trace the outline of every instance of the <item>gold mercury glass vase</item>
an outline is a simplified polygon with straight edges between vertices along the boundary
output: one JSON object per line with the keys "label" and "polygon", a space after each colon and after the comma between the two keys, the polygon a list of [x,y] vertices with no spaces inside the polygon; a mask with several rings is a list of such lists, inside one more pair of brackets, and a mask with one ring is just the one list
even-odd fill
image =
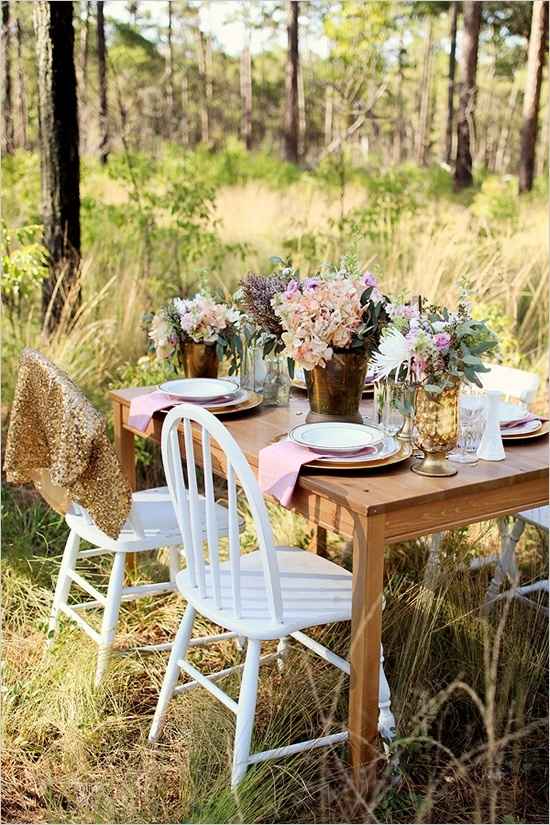
{"label": "gold mercury glass vase", "polygon": [[217,378],[218,374],[219,362],[216,345],[215,343],[199,343],[191,341],[186,341],[180,345],[177,356],[179,365],[184,371],[186,378]]}
{"label": "gold mercury glass vase", "polygon": [[364,352],[343,351],[339,352],[335,351],[332,357],[325,366],[304,371],[310,409],[306,419],[308,423],[320,421],[341,421],[363,423],[363,419],[359,411],[359,407],[364,387],[368,361],[368,354]]}
{"label": "gold mercury glass vase", "polygon": [[444,390],[440,394],[430,393],[422,387],[417,387],[415,402],[415,445],[423,451],[425,455],[423,459],[415,462],[411,467],[414,472],[426,476],[452,476],[458,471],[448,462],[446,457],[449,452],[455,448],[458,438],[459,382],[457,381],[453,386]]}

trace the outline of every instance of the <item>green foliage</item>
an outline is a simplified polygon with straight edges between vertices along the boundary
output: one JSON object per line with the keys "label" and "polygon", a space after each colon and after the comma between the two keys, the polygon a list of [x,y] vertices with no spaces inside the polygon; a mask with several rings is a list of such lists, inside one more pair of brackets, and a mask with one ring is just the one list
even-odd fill
{"label": "green foliage", "polygon": [[2,222],[1,231],[2,271],[2,285],[1,298],[8,318],[12,324],[17,320],[21,319],[23,312],[30,310],[30,304],[36,296],[42,282],[48,276],[48,254],[47,250],[40,241],[42,234],[42,226],[38,225],[24,226],[10,233],[4,222]]}
{"label": "green foliage", "polygon": [[489,228],[492,223],[508,222],[513,223],[517,221],[519,214],[519,201],[516,181],[510,177],[506,178],[501,178],[490,176],[483,181],[481,189],[474,197],[471,209],[473,213],[483,221]]}

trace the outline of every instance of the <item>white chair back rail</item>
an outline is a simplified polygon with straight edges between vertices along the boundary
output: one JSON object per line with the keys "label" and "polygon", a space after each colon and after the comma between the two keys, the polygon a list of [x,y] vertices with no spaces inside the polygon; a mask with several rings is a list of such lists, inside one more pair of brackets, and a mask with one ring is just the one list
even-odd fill
{"label": "white chair back rail", "polygon": [[[168,487],[172,498],[183,541],[190,579],[202,598],[211,599],[217,609],[228,610],[227,616],[241,619],[241,564],[239,518],[237,507],[237,481],[242,489],[249,505],[256,528],[258,544],[262,560],[263,581],[273,624],[280,624],[284,621],[279,571],[273,543],[273,536],[263,496],[253,473],[237,442],[223,425],[209,412],[193,404],[182,404],[172,409],[165,419],[162,432],[162,455]],[[212,466],[212,447],[214,443],[223,453],[227,465],[228,505],[229,574],[221,575],[219,544],[215,515],[214,484]],[[201,511],[201,498],[199,494],[192,425],[199,426],[204,478],[204,504],[206,515],[206,540],[208,555],[207,561],[202,550]],[[178,429],[183,428],[185,455],[181,455]],[[188,481],[186,487],[183,469],[184,462]]]}
{"label": "white chair back rail", "polygon": [[534,373],[519,369],[497,364],[487,364],[491,371],[487,373],[480,373],[480,378],[484,388],[502,392],[506,396],[520,400],[526,404],[530,404],[534,402],[540,385],[540,380],[538,375]]}

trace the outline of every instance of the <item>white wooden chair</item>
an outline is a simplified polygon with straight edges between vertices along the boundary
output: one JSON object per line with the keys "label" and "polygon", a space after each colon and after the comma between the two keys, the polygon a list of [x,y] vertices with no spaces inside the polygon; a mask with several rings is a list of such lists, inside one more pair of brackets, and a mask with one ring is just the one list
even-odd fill
{"label": "white wooden chair", "polygon": [[[53,643],[60,612],[77,623],[82,630],[95,641],[99,648],[96,671],[96,685],[100,682],[108,666],[115,635],[121,602],[176,590],[175,578],[180,568],[180,554],[181,537],[168,487],[160,487],[133,493],[131,513],[117,540],[109,537],[95,525],[88,512],[78,504],[72,503],[65,517],[70,530],[59,571],[48,628],[48,645]],[[139,553],[168,547],[170,581],[130,586],[123,586],[127,553]],[[79,561],[106,554],[114,554],[107,592],[101,592],[75,569]],[[98,608],[103,609],[101,631],[96,631],[79,612]],[[216,503],[214,513],[220,533],[227,532],[227,509]],[[69,593],[74,584],[93,599],[69,604]],[[205,535],[205,508],[203,499],[199,504],[199,531]],[[170,649],[170,644],[140,646],[136,649],[144,652]],[[91,549],[80,550],[81,539],[93,545]]]}
{"label": "white wooden chair", "polygon": [[[253,473],[239,446],[221,422],[206,410],[184,403],[168,414],[162,430],[162,456],[168,487],[171,493],[187,559],[187,568],[176,576],[177,587],[187,604],[171,653],[149,735],[150,742],[157,740],[168,704],[173,695],[201,686],[205,688],[236,715],[236,725],[231,784],[234,789],[243,778],[249,765],[318,747],[342,742],[348,737],[345,731],[259,753],[250,753],[256,704],[259,664],[281,657],[285,639],[289,636],[349,675],[349,663],[302,632],[309,627],[351,619],[352,575],[327,559],[295,548],[274,546],[272,532],[263,496]],[[188,647],[197,641],[191,638],[194,619],[198,613],[227,632],[211,637],[212,641],[239,636],[247,638],[246,658],[243,666],[233,667],[205,676],[187,658]],[[227,462],[229,558],[225,562],[220,559],[217,523],[213,491],[211,442],[220,448]],[[257,532],[258,550],[242,555],[237,520],[237,481],[244,491]],[[199,425],[203,460],[208,559],[204,557],[201,530],[201,506],[195,469],[192,423]],[[381,668],[379,731],[388,738],[393,735],[395,723],[390,707],[389,687]],[[216,683],[234,671],[243,671],[238,701],[233,700]],[[185,485],[177,427],[183,422],[188,489]],[[277,653],[261,656],[261,642],[281,639]],[[176,687],[181,670],[190,675],[191,681]]]}
{"label": "white wooden chair", "polygon": [[[518,573],[515,554],[516,546],[527,524],[532,524],[547,531],[550,526],[550,507],[547,506],[528,511],[521,512],[514,516],[511,527],[507,518],[498,519],[501,541],[500,554],[475,557],[470,564],[470,569],[475,570],[490,564],[496,564],[496,569],[487,590],[484,605],[485,611],[495,600],[506,597],[518,597],[532,604],[536,604],[527,598],[528,593],[542,590],[548,592],[549,587],[548,580],[542,580],[522,587],[518,586]],[[503,393],[506,398],[519,400],[528,405],[535,401],[540,382],[538,374],[493,363],[490,367],[490,372],[479,375],[485,389],[493,389]],[[424,582],[430,584],[440,569],[439,551],[442,533],[432,535]],[[506,577],[513,586],[505,592],[499,593]]]}

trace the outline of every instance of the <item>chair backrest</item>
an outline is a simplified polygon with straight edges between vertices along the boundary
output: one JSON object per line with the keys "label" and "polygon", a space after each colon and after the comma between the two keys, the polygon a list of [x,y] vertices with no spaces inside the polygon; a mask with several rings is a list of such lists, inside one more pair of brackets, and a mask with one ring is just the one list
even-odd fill
{"label": "chair backrest", "polygon": [[540,383],[539,377],[534,373],[518,369],[497,364],[487,364],[490,368],[490,372],[478,374],[485,389],[497,390],[507,396],[521,400],[526,404],[530,404],[535,400]]}
{"label": "chair backrest", "polygon": [[[239,520],[237,505],[237,480],[245,495],[254,521],[261,558],[264,583],[271,617],[274,623],[281,623],[283,619],[280,579],[271,526],[262,492],[244,454],[231,434],[213,414],[194,404],[182,404],[172,409],[166,417],[162,431],[162,456],[165,474],[182,537],[191,584],[199,590],[201,597],[212,598],[217,608],[222,608],[222,586],[220,567],[219,536],[217,527],[212,464],[212,443],[216,444],[225,456],[228,496],[228,530],[230,587],[229,608],[236,618],[241,618],[241,550]],[[204,504],[199,496],[192,423],[198,424],[204,479]],[[203,509],[205,513],[208,562],[203,555],[202,516]],[[184,457],[181,453],[178,428],[183,429]],[[188,483],[186,487],[183,471],[185,461]],[[223,608],[227,609],[227,598]]]}

